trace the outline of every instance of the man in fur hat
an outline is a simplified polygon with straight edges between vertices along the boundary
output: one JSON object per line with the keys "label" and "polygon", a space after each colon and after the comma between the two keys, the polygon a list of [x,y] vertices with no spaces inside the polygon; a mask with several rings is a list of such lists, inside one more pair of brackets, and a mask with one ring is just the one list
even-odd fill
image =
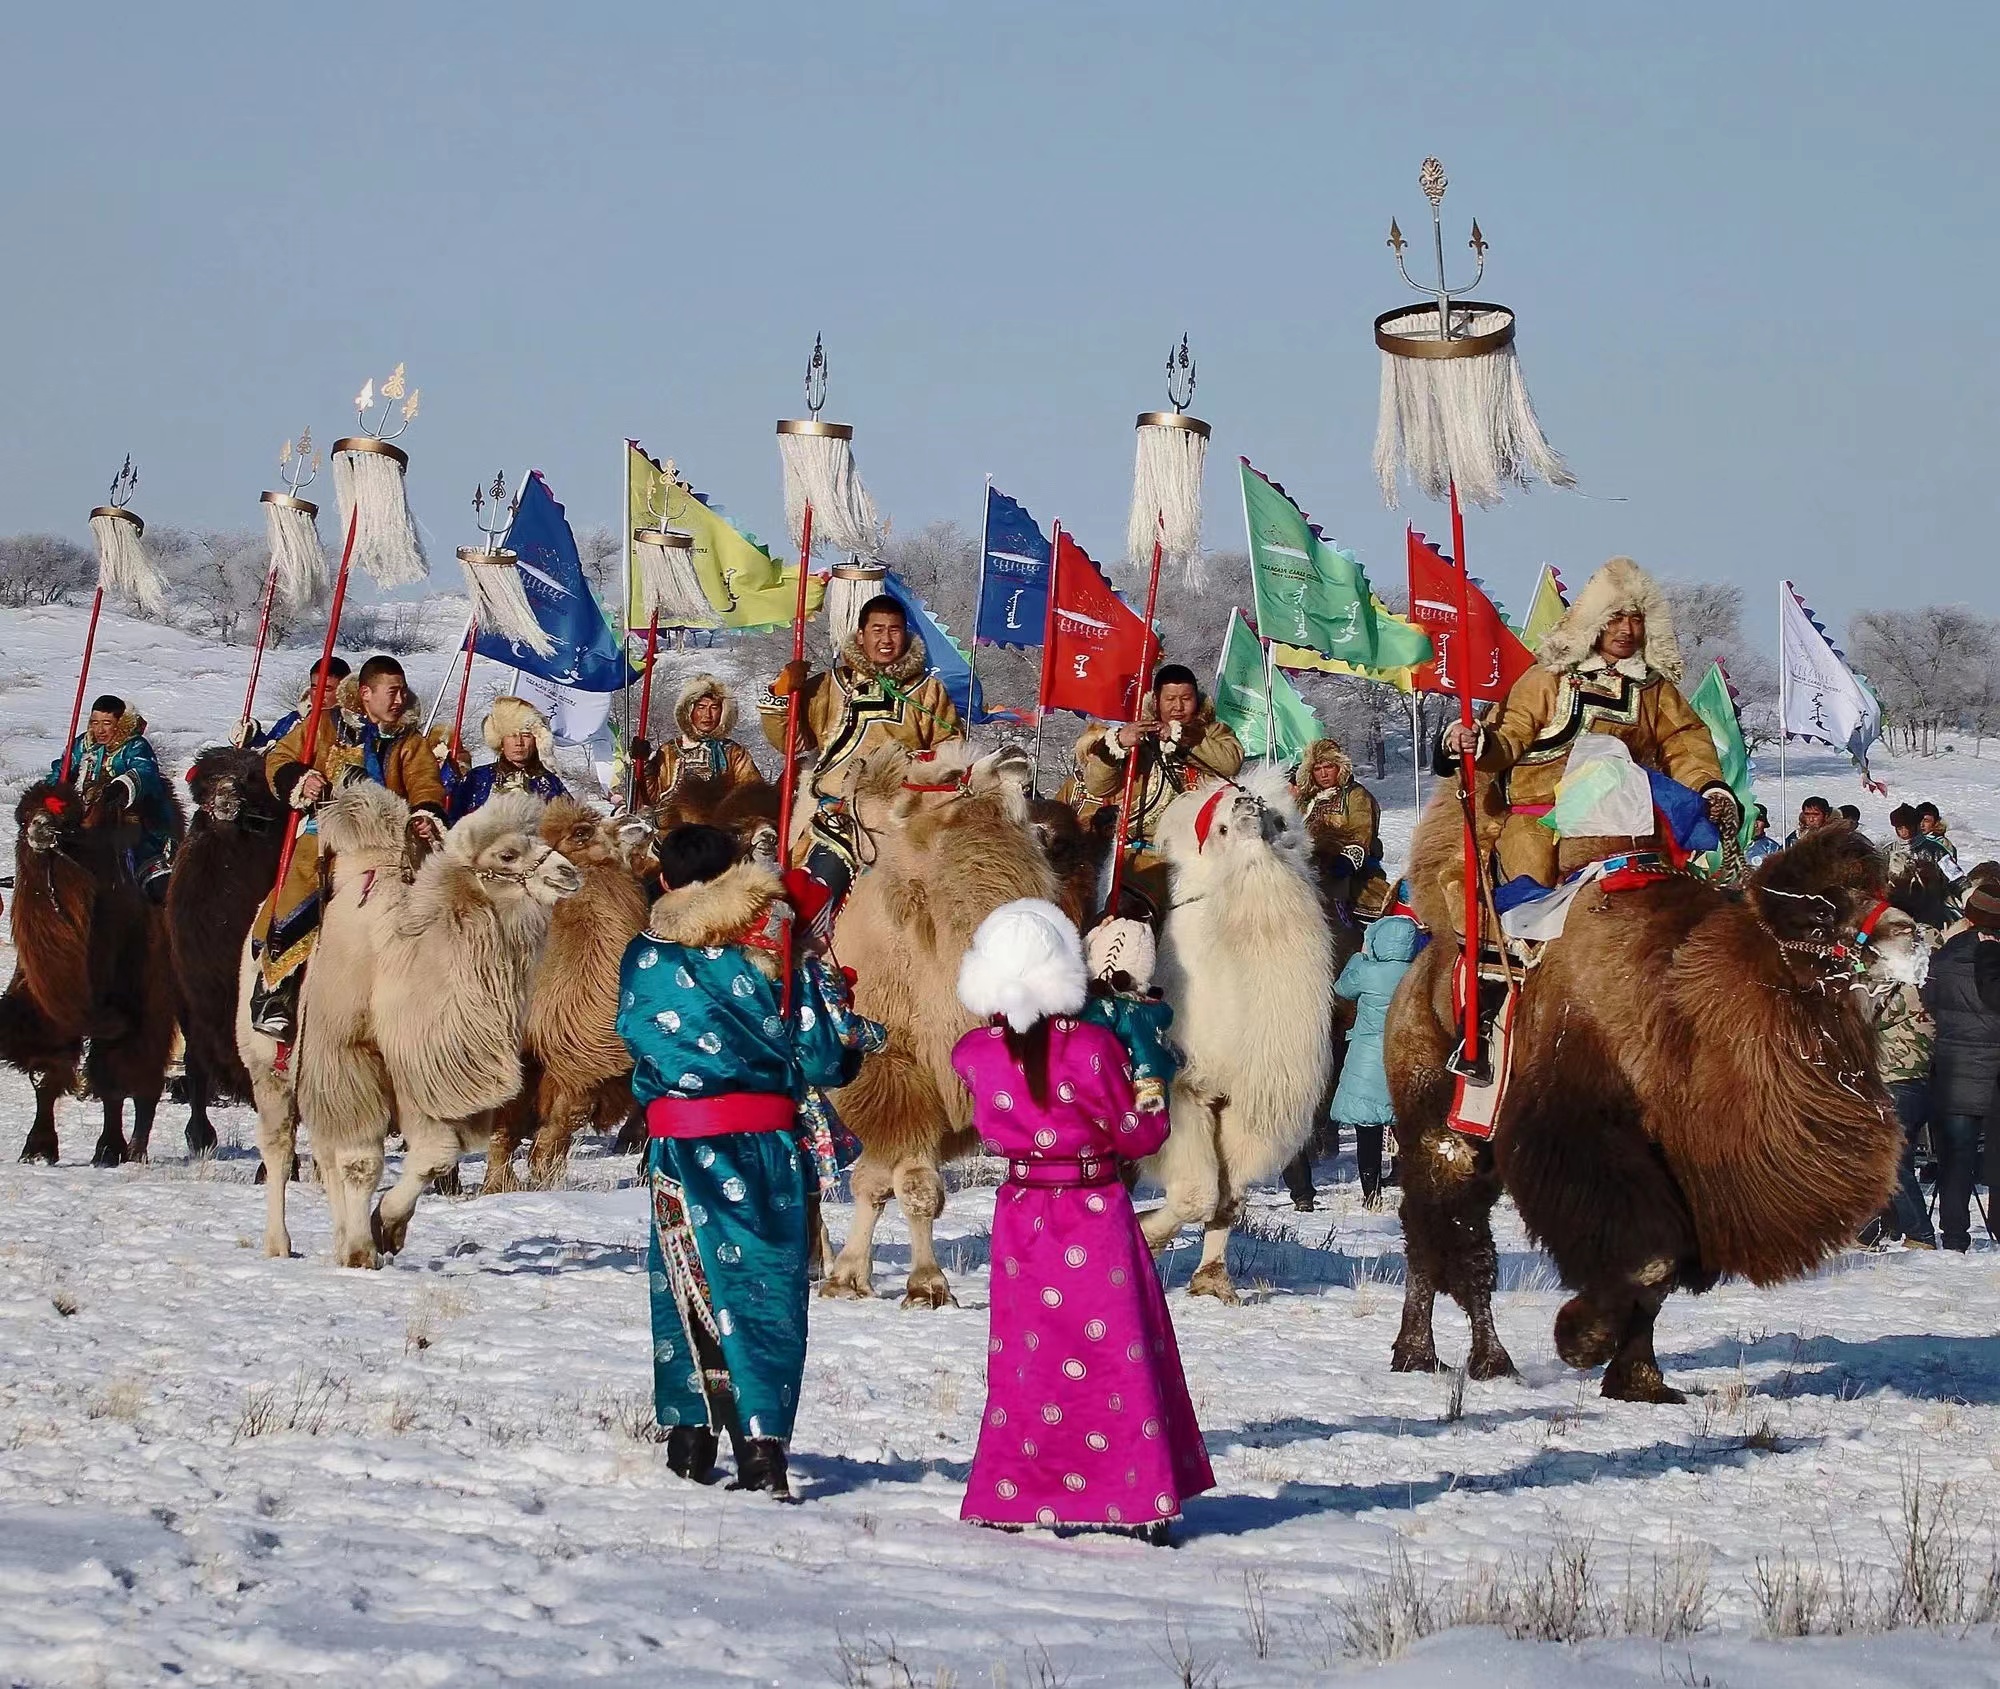
{"label": "man in fur hat", "polygon": [[1581,733],[1603,733],[1622,739],[1634,764],[1665,775],[1700,794],[1711,818],[1726,838],[1739,825],[1736,801],[1723,779],[1712,735],[1678,688],[1682,665],[1668,605],[1654,582],[1629,558],[1614,558],[1596,572],[1538,649],[1536,665],[1515,683],[1504,702],[1476,729],[1455,722],[1445,730],[1440,748],[1454,757],[1472,752],[1481,770],[1502,775],[1501,794],[1507,811],[1497,844],[1501,881],[1522,876],[1553,886],[1560,868],[1559,836],[1541,822],[1554,806],[1572,747]]}
{"label": "man in fur hat", "polygon": [[1153,845],[1159,824],[1172,800],[1206,777],[1234,778],[1245,756],[1233,732],[1220,722],[1191,669],[1169,662],[1157,670],[1137,723],[1124,725],[1095,723],[1075,742],[1075,780],[1089,800],[1115,809],[1121,798],[1128,758],[1136,757],[1138,770],[1126,843],[1132,854],[1126,872],[1163,909],[1166,865]]}
{"label": "man in fur hat", "polygon": [[1363,916],[1373,918],[1386,906],[1390,886],[1381,868],[1380,805],[1368,789],[1353,778],[1353,763],[1336,740],[1324,737],[1310,744],[1299,767],[1295,788],[1314,856],[1341,879],[1341,899]]}
{"label": "man in fur hat", "polygon": [[[139,841],[130,867],[151,900],[163,902],[177,817],[153,749],[145,734],[145,720],[119,697],[105,693],[93,701],[87,724],[70,749],[70,779],[89,802],[121,810],[139,826]],[[61,779],[63,760],[60,756],[50,764],[50,779]]]}
{"label": "man in fur hat", "polygon": [[758,706],[766,737],[781,752],[785,747],[788,696],[799,691],[799,744],[815,757],[805,778],[813,808],[806,840],[792,854],[829,893],[829,901],[819,920],[830,920],[852,882],[856,866],[851,822],[842,802],[842,778],[851,763],[892,740],[922,753],[965,733],[944,683],[929,671],[924,641],[910,632],[902,604],[883,593],[869,600],[831,670],[810,676],[803,661],[787,664]]}
{"label": "man in fur hat", "polygon": [[299,985],[317,935],[321,912],[320,866],[312,811],[330,794],[357,780],[374,780],[406,799],[412,810],[410,829],[418,849],[442,841],[446,800],[437,762],[422,731],[420,716],[398,660],[377,654],[340,684],[336,700],[320,717],[315,744],[307,750],[304,720],[264,754],[267,779],[275,796],[306,814],[286,876],[261,907],[251,936],[260,971],[252,986],[251,1017],[256,1029],[287,1044],[295,1034]]}
{"label": "man in fur hat", "polygon": [[568,795],[566,786],[550,767],[554,760],[554,743],[548,720],[527,700],[506,694],[496,698],[482,725],[482,736],[496,760],[472,769],[453,785],[448,804],[449,818],[453,823],[483,806],[498,791],[526,791],[546,801]]}
{"label": "man in fur hat", "polygon": [[649,808],[671,801],[690,782],[708,783],[721,792],[765,782],[747,750],[730,736],[737,719],[737,704],[727,687],[715,675],[698,674],[686,681],[675,703],[674,718],[679,734],[654,751],[643,738],[633,742],[633,761],[639,771],[638,801]]}
{"label": "man in fur hat", "polygon": [[329,701],[334,697],[337,684],[351,674],[350,665],[342,658],[334,656],[326,659],[315,659],[301,687],[296,707],[286,712],[267,730],[259,729],[254,721],[245,722],[244,748],[264,750],[281,740],[301,723],[309,709],[320,669],[324,660],[329,678]]}

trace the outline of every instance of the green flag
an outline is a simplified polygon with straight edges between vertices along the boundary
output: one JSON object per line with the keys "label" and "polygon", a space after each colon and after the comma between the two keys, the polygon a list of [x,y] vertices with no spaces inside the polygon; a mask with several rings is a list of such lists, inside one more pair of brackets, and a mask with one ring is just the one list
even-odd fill
{"label": "green flag", "polygon": [[1527,618],[1520,632],[1524,644],[1532,651],[1537,650],[1543,638],[1561,619],[1568,607],[1559,576],[1553,565],[1545,564],[1537,581]]}
{"label": "green flag", "polygon": [[1213,692],[1215,715],[1237,736],[1247,757],[1267,756],[1267,728],[1275,722],[1278,761],[1297,759],[1324,730],[1318,718],[1283,673],[1271,669],[1272,686],[1267,704],[1266,680],[1267,670],[1262,645],[1238,609],[1232,608]]}
{"label": "green flag", "polygon": [[1737,799],[1742,818],[1738,843],[1746,848],[1753,837],[1756,804],[1750,771],[1750,761],[1733,700],[1720,665],[1712,662],[1700,684],[1688,696],[1689,704],[1708,727],[1715,745],[1723,778]]}
{"label": "green flag", "polygon": [[1241,474],[1257,625],[1260,635],[1288,646],[1301,647],[1368,671],[1398,670],[1429,661],[1434,654],[1428,636],[1377,600],[1356,557],[1323,539],[1282,488],[1241,459]]}

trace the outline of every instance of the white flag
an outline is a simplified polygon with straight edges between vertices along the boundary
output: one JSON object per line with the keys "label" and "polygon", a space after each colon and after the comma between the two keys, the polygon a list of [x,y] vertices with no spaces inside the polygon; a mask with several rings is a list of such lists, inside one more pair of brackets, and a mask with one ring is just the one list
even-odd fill
{"label": "white flag", "polygon": [[1867,686],[1852,673],[1788,581],[1781,584],[1780,658],[1783,677],[1782,727],[1787,736],[1820,742],[1848,751],[1864,768],[1868,748],[1880,736],[1881,706]]}
{"label": "white flag", "polygon": [[516,693],[536,705],[549,720],[552,733],[559,744],[579,745],[589,742],[606,723],[612,697],[610,693],[585,691],[563,686],[524,672],[518,672],[513,684]]}

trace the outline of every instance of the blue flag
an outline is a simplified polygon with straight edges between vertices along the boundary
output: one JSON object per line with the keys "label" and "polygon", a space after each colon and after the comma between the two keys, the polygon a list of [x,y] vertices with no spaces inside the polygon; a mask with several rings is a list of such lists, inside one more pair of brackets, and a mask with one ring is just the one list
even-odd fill
{"label": "blue flag", "polygon": [[1021,648],[1039,648],[1043,644],[1048,601],[1051,558],[1050,542],[1024,507],[988,485],[984,527],[980,601],[975,618],[975,638],[978,643]]}
{"label": "blue flag", "polygon": [[611,693],[637,679],[638,671],[620,657],[619,642],[585,581],[578,551],[564,512],[537,470],[526,480],[505,544],[518,555],[521,583],[536,620],[556,645],[547,658],[482,628],[474,645],[477,654],[574,691]]}

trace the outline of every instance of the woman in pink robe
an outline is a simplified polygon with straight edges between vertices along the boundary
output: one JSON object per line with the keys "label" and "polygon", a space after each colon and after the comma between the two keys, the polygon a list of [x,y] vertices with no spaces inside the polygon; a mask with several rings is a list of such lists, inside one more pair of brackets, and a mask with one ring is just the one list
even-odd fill
{"label": "woman in pink robe", "polygon": [[960,1000],[992,1022],[965,1035],[954,1049],[953,1066],[974,1097],[974,1123],[993,1152],[1008,1158],[1008,1177],[998,1194],[993,1225],[988,1395],[961,1517],[984,1524],[1098,1527],[1141,1531],[1160,1539],[1188,1496],[1213,1488],[1214,1480],[1189,1397],[1164,1297],[1119,1168],[1158,1149],[1168,1133],[1167,1117],[1137,1111],[1124,1047],[1110,1030],[1070,1018],[1083,1002],[1085,975],[1077,932],[1054,906],[1024,899],[987,918],[960,975]]}

